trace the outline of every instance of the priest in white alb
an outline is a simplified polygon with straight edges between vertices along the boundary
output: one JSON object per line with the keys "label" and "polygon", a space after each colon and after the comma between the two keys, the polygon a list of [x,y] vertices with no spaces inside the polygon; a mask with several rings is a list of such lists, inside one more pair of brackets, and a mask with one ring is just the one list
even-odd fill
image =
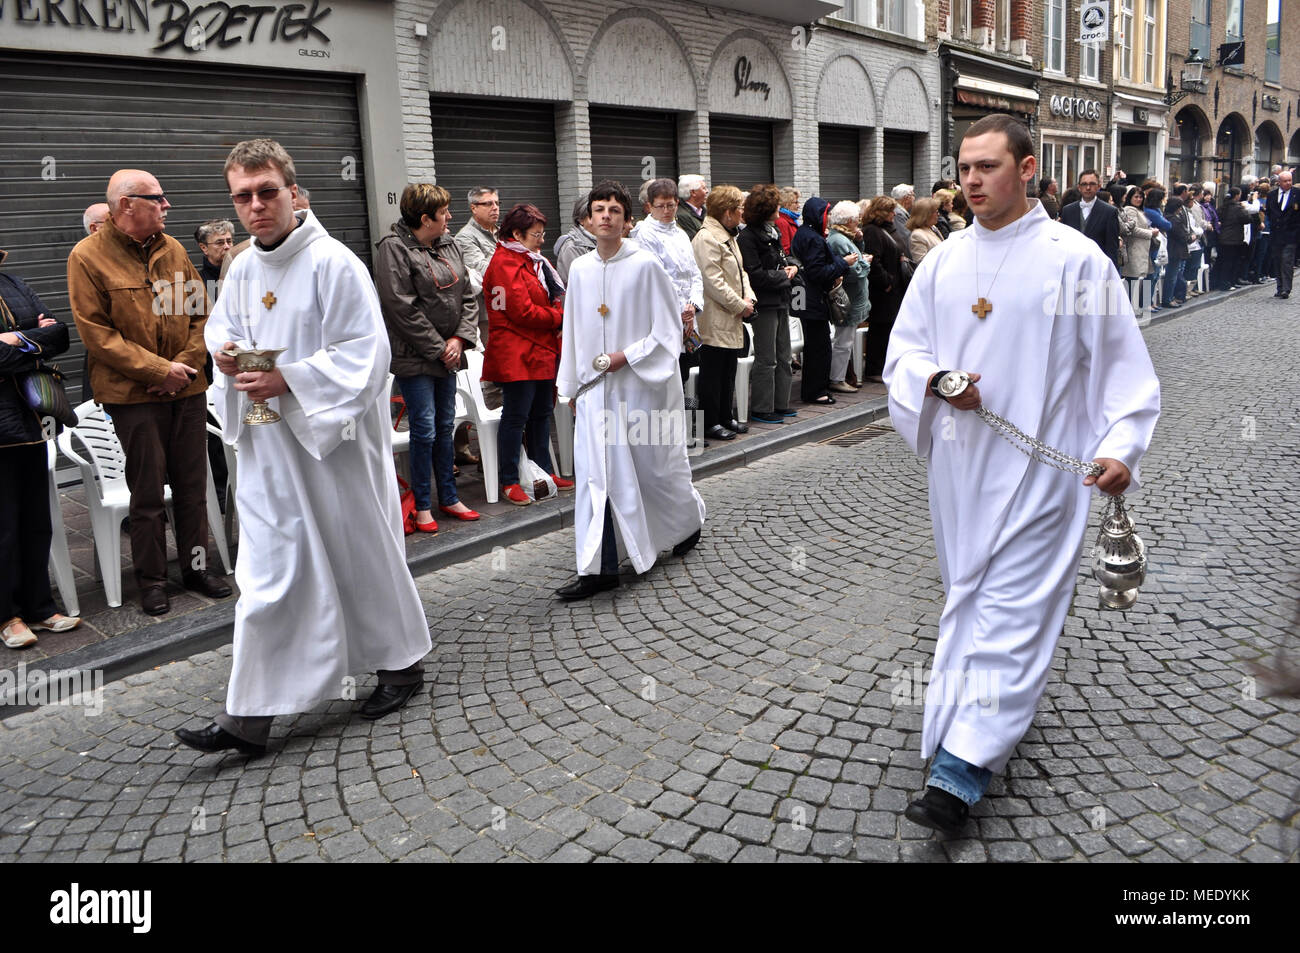
{"label": "priest in white alb", "polygon": [[[1073,229],[1052,221],[1024,189],[1037,170],[1028,129],[1013,117],[995,113],[972,124],[960,144],[959,174],[976,223],[935,248],[918,267],[892,331],[884,375],[893,425],[915,452],[928,458],[931,515],[946,598],[925,703],[921,754],[932,759],[925,793],[906,809],[908,819],[951,835],[961,830],[994,774],[1002,771],[1035,715],[1077,579],[1092,489],[1117,496],[1138,482],[1138,462],[1148,447],[1159,413],[1159,384],[1118,273],[1096,244]],[[983,405],[1044,444],[1101,467],[1100,474],[1083,477],[1032,460],[973,412]]]}
{"label": "priest in white alb", "polygon": [[[355,698],[355,676],[377,670],[379,685],[360,710],[363,717],[376,718],[402,707],[423,683],[422,657],[431,649],[429,629],[406,562],[390,436],[387,384],[389,344],[373,282],[357,256],[328,234],[310,211],[294,212],[295,172],[291,156],[273,139],[239,142],[226,161],[225,174],[239,218],[254,239],[249,251],[235,260],[205,331],[219,373],[214,388],[224,439],[238,448],[237,508],[241,531],[232,671],[224,710],[207,729],[176,731],[181,742],[208,753],[232,747],[250,755],[263,753],[274,716],[305,711],[324,701]],[[284,349],[272,371],[239,371],[227,350],[234,346]],[[243,423],[250,400],[264,400],[282,419],[262,426]]]}
{"label": "priest in white alb", "polygon": [[622,235],[631,211],[631,198],[619,183],[604,182],[587,197],[597,247],[571,264],[566,296],[557,389],[561,397],[575,399],[575,523],[578,578],[556,592],[563,599],[580,599],[619,586],[619,557],[625,554],[638,574],[649,570],[665,548],[683,556],[698,542],[706,508],[694,486],[686,448],[687,421],[678,364],[682,346],[681,305],[671,279],[655,257]]}

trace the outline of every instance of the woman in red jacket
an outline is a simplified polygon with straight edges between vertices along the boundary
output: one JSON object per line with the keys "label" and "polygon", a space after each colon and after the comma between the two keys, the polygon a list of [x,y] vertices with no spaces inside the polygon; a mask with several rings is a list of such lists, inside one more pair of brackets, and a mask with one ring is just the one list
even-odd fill
{"label": "woman in red jacket", "polygon": [[550,434],[563,319],[563,283],[553,267],[540,255],[547,220],[534,205],[516,205],[500,220],[498,245],[483,276],[483,296],[490,320],[482,379],[499,383],[503,396],[502,415],[498,431],[499,478],[504,498],[515,505],[526,505],[531,501],[519,484],[518,465],[522,439],[531,460],[551,474],[559,490],[571,490],[575,484],[556,475],[550,448]]}

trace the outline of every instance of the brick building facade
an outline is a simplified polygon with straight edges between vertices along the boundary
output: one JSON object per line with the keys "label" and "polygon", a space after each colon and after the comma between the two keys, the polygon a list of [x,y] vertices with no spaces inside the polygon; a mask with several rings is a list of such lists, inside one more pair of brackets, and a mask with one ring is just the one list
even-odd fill
{"label": "brick building facade", "polygon": [[[1170,0],[1168,54],[1172,106],[1168,129],[1169,144],[1165,172],[1168,179],[1239,183],[1244,174],[1267,175],[1271,165],[1300,163],[1300,58],[1294,56],[1295,32],[1300,22],[1294,8],[1273,0]],[[1240,66],[1224,65],[1222,60],[1236,43],[1244,44],[1244,60]],[[1198,64],[1190,59],[1193,48],[1203,63],[1200,83],[1190,77]],[[1281,38],[1291,34],[1290,50]]]}

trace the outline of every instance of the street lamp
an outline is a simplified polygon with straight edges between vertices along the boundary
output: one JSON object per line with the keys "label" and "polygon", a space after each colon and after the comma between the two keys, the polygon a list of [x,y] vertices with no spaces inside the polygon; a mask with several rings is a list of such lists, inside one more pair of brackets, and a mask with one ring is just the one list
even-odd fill
{"label": "street lamp", "polygon": [[1205,61],[1199,54],[1199,49],[1192,48],[1188,57],[1185,61],[1182,76],[1183,82],[1198,84],[1203,81]]}

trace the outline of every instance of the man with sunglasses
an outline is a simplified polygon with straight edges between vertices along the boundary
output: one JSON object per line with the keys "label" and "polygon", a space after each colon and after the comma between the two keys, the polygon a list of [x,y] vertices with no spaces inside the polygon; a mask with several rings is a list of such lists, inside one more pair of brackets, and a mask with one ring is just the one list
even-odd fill
{"label": "man with sunglasses", "polygon": [[[239,476],[236,498],[241,530],[232,670],[223,713],[204,729],[176,731],[179,741],[205,753],[233,748],[252,755],[264,753],[274,716],[304,712],[323,702],[354,699],[357,674],[377,671],[379,685],[361,707],[361,717],[376,719],[403,706],[424,682],[420,661],[431,648],[429,629],[414,582],[407,568],[391,443],[387,383],[391,349],[372,278],[356,255],[326,232],[310,210],[295,211],[296,177],[292,158],[277,141],[261,138],[238,143],[225,161],[225,175],[240,222],[253,237],[253,246],[231,267],[205,334],[217,366],[216,401],[225,440],[238,448]],[[272,371],[240,371],[228,350],[238,346],[283,349]],[[266,401],[281,419],[260,427],[243,423],[249,400]]]}
{"label": "man with sunglasses", "polygon": [[169,612],[164,487],[171,485],[175,534],[184,587],[215,599],[231,595],[231,587],[207,569],[206,464],[206,392],[204,327],[209,307],[202,281],[180,242],[164,233],[169,202],[156,177],[142,170],[120,170],[111,177],[107,191],[110,219],[75,247],[66,264],[71,309],[88,356],[89,377],[95,397],[110,415],[126,457],[126,480],[130,493],[130,534],[133,565],[143,611],[153,616]]}

